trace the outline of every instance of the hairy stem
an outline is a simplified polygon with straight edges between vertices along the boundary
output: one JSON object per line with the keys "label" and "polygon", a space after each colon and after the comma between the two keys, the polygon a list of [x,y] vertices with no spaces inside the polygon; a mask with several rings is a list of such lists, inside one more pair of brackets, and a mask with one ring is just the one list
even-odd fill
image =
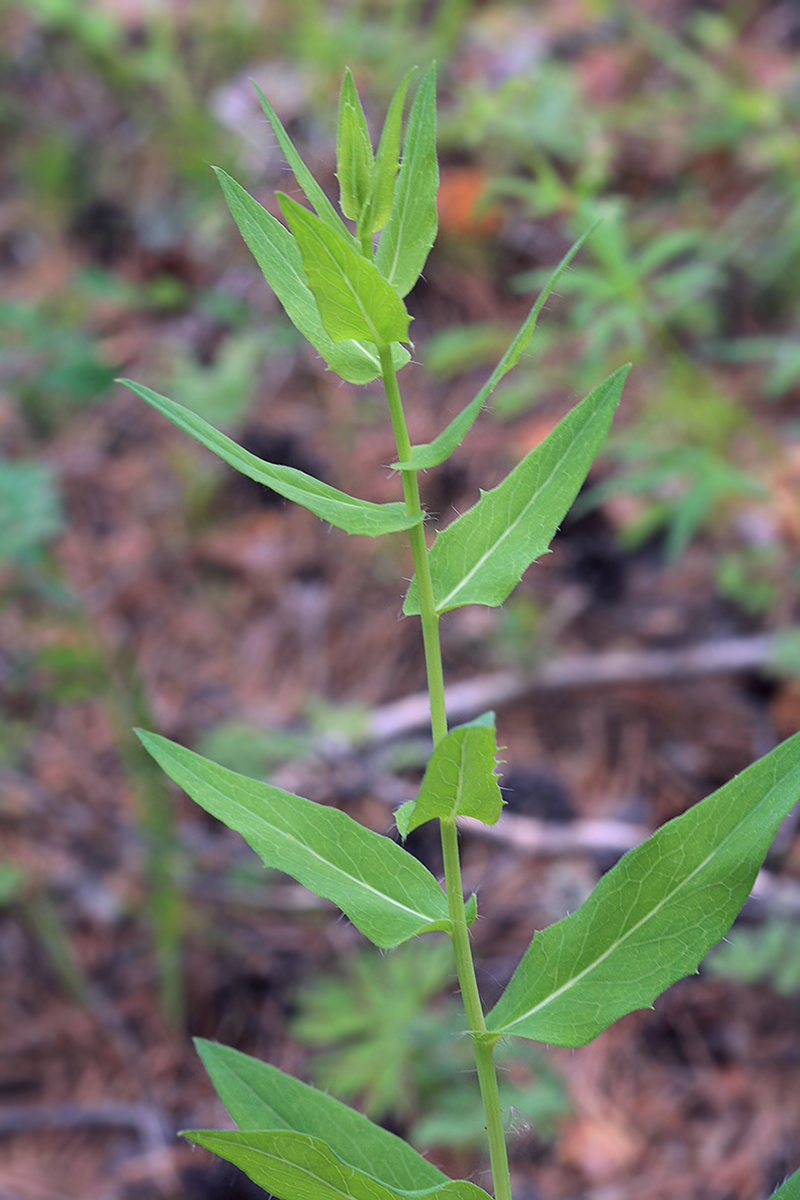
{"label": "hairy stem", "polygon": [[510,1176],[496,1071],[493,1055],[493,1046],[482,1041],[478,1035],[487,1031],[480,1001],[466,918],[455,820],[441,820],[440,825],[449,911],[452,927],[451,936],[456,962],[459,983],[472,1042],[486,1124],[492,1174],[496,1200],[511,1200]]}
{"label": "hairy stem", "polygon": [[[430,701],[432,732],[435,745],[447,734],[447,727],[440,639],[422,517],[417,475],[415,471],[402,471],[402,482],[406,508],[409,515],[419,517],[419,522],[408,531],[419,591],[423,640]],[[382,375],[397,447],[399,462],[408,461],[411,455],[411,447],[395,371],[389,347],[379,347]]]}
{"label": "hairy stem", "polygon": [[[452,942],[469,1031],[471,1035],[486,1125],[496,1200],[511,1200],[510,1176],[492,1046],[479,1039],[486,1027],[479,995],[466,918],[455,820],[440,820],[440,826]],[[427,547],[421,518],[422,512],[416,471],[401,471],[407,512],[421,520],[408,531],[419,592],[421,618],[431,711],[434,746],[446,735],[447,727],[441,649]],[[411,456],[411,446],[390,349],[379,347],[382,374],[400,462],[407,462]]]}

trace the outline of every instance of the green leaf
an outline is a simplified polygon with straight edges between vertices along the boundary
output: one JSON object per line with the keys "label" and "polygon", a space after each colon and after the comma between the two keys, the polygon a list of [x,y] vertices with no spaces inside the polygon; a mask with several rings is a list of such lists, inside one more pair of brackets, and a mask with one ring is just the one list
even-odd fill
{"label": "green leaf", "polygon": [[436,154],[436,81],[435,64],[431,64],[421,82],[410,111],[404,143],[403,159],[395,189],[392,211],[377,250],[376,265],[382,276],[389,281],[402,298],[410,291],[420,274],[436,236],[437,224],[436,198],[438,187],[438,166]]}
{"label": "green leaf", "polygon": [[352,247],[339,240],[320,219],[283,193],[277,193],[286,220],[300,247],[305,272],[309,286],[316,300],[324,328],[334,342],[351,338],[364,338],[381,346],[408,339],[409,316],[399,296],[380,274],[374,264]]}
{"label": "green leaf", "polygon": [[[214,168],[232,214],[247,245],[263,273],[296,328],[314,347],[332,370],[350,383],[365,384],[380,376],[381,368],[375,343],[346,340],[334,343],[324,328],[316,302],[305,278],[300,249],[292,234],[233,179],[222,170]],[[410,356],[404,348],[396,343],[391,347],[396,370],[408,362]]]}
{"label": "green leaf", "polygon": [[449,922],[446,897],[436,880],[416,859],[391,840],[368,829],[339,810],[298,797],[279,788],[230,771],[162,737],[138,730],[139,739],[168,775],[203,808],[241,834],[268,867],[280,870],[339,906],[368,939],[388,949],[426,930],[448,930]]}
{"label": "green leaf", "polygon": [[253,83],[261,104],[289,165],[292,170],[299,185],[318,215],[328,227],[347,243],[353,244],[352,236],[323,190],[305,164],[295,148],[281,122],[259,87]]}
{"label": "green leaf", "polygon": [[422,1200],[485,1200],[487,1193],[468,1180],[448,1180],[423,1190],[406,1191],[388,1186],[371,1173],[358,1170],[343,1161],[320,1139],[307,1134],[290,1131],[281,1132],[192,1130],[183,1132],[185,1136],[238,1166],[257,1184],[283,1200],[395,1200],[399,1196],[413,1196]]}
{"label": "green leaf", "polygon": [[371,234],[384,228],[391,214],[397,174],[399,167],[399,151],[403,109],[408,83],[416,68],[412,68],[398,86],[390,105],[382,132],[375,159],[370,198],[359,222],[359,233]]}
{"label": "green leaf", "polygon": [[[618,369],[597,387],[558,424],[548,437],[528,454],[496,488],[482,493],[479,501],[438,535],[429,555],[436,609],[439,613],[468,604],[499,605],[506,599],[530,564],[547,549],[560,523],[571,505],[608,430],[630,366]],[[420,613],[416,579],[408,592],[403,610],[406,615]]]}
{"label": "green leaf", "polygon": [[197,1038],[195,1044],[217,1092],[231,1117],[240,1129],[268,1131],[291,1130],[299,1133],[311,1129],[345,1164],[376,1177],[389,1187],[409,1191],[424,1190],[447,1181],[447,1177],[400,1138],[372,1122],[360,1113],[330,1096],[286,1074],[275,1067],[225,1046]]}
{"label": "green leaf", "polygon": [[454,727],[437,745],[428,763],[419,793],[415,800],[401,806],[395,814],[397,827],[403,837],[423,823],[434,818],[453,820],[460,815],[474,817],[486,824],[494,824],[500,816],[503,800],[495,773],[497,749],[495,731],[495,714],[489,711],[469,723]]}
{"label": "green leaf", "polygon": [[359,96],[350,69],[346,68],[341,86],[337,132],[337,175],[340,191],[340,207],[345,216],[357,221],[369,198],[374,162],[368,127]]}
{"label": "green leaf", "polygon": [[393,469],[418,471],[432,468],[444,462],[463,439],[476,420],[484,404],[502,378],[514,367],[527,347],[535,330],[539,315],[545,303],[559,279],[582,245],[600,223],[599,219],[579,238],[561,260],[547,281],[527,317],[487,382],[475,397],[432,442],[412,447],[411,456],[408,460],[391,464]]}
{"label": "green leaf", "polygon": [[510,1033],[572,1048],[587,1043],[625,1013],[647,1006],[674,981],[696,970],[701,959],[728,929],[752,889],[756,874],[781,821],[793,807],[800,791],[800,734],[795,735],[680,817],[669,822],[638,847],[628,852],[601,880],[578,911],[536,935],[499,1002],[486,1019],[491,1040]]}
{"label": "green leaf", "polygon": [[252,454],[192,412],[145,386],[126,379],[118,380],[240,472],[272,489],[288,499],[297,502],[331,524],[349,533],[376,536],[409,528],[415,522],[409,518],[402,503],[378,504],[352,497],[295,468],[268,463]]}
{"label": "green leaf", "polygon": [[771,1200],[800,1200],[800,1171],[797,1171],[784,1182],[772,1195]]}

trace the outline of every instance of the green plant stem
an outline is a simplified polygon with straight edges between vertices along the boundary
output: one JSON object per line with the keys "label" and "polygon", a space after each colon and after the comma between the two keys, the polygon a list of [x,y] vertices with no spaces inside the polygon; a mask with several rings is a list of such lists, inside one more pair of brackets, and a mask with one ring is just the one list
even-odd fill
{"label": "green plant stem", "polygon": [[[409,515],[419,517],[419,522],[410,528],[409,535],[413,561],[419,589],[422,631],[431,710],[431,721],[434,746],[447,734],[447,724],[440,639],[424,530],[417,475],[416,471],[401,471],[406,508]],[[411,456],[411,446],[390,347],[379,347],[378,351],[391,420],[396,442],[399,462],[408,461]]]}
{"label": "green plant stem", "polygon": [[[486,1027],[478,990],[465,911],[456,825],[455,820],[441,820],[440,825],[452,943],[467,1021],[472,1040],[486,1125],[496,1200],[511,1200],[510,1178],[497,1079],[492,1046],[481,1039]],[[408,531],[419,592],[421,618],[430,700],[434,746],[446,735],[447,727],[440,639],[424,528],[421,520]],[[390,347],[379,347],[382,375],[398,452],[398,462],[407,462],[411,456],[411,446]],[[404,496],[408,514],[423,516],[416,471],[401,471]]]}
{"label": "green plant stem", "polygon": [[479,1035],[487,1031],[478,990],[466,918],[455,820],[441,819],[440,825],[452,942],[455,956],[459,983],[472,1042],[486,1126],[492,1175],[496,1200],[512,1200],[509,1167],[496,1070],[493,1054],[493,1044],[487,1044]]}

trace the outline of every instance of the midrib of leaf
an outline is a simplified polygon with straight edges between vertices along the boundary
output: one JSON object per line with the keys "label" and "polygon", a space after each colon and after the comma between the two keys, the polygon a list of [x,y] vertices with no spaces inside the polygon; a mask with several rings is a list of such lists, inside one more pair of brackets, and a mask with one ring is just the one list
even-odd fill
{"label": "midrib of leaf", "polygon": [[[272,1115],[274,1120],[282,1122],[282,1128],[287,1131],[291,1132],[292,1128],[268,1102],[264,1100],[263,1096],[258,1093],[241,1074],[234,1072],[227,1064],[223,1062],[223,1066],[228,1076],[232,1078],[238,1086],[243,1086],[246,1090],[253,1098],[257,1105],[268,1109]],[[246,1130],[242,1130],[237,1120],[237,1125],[242,1132],[251,1132]]]}
{"label": "midrib of leaf", "polygon": [[[541,493],[558,473],[575,444],[585,439],[589,428],[589,423],[577,431],[545,480],[539,484],[536,490],[514,520],[505,529],[473,566],[451,590],[444,598],[437,602],[437,611],[443,611],[447,605],[469,582],[513,532],[535,503]],[[596,411],[592,417],[592,421],[596,420],[601,414]]]}
{"label": "midrib of leaf", "polygon": [[465,773],[466,747],[467,738],[466,734],[462,740],[461,750],[459,756],[458,777],[455,798],[451,813],[451,817],[455,817],[459,807],[464,788],[463,787]]}
{"label": "midrib of leaf", "polygon": [[[332,1192],[343,1197],[347,1200],[352,1200],[353,1193],[343,1181],[337,1184],[314,1170],[272,1150],[267,1151],[250,1145],[243,1146],[249,1155],[256,1156],[281,1165],[313,1182],[320,1191]],[[325,1149],[340,1162],[345,1171],[352,1171],[363,1184],[376,1183],[385,1193],[422,1200],[426,1197],[433,1197],[443,1191],[451,1190],[449,1185],[460,1181],[445,1178],[441,1184],[436,1184],[429,1188],[410,1191],[385,1183],[376,1176],[354,1167],[325,1145]],[[316,1149],[317,1140],[310,1134],[305,1134],[291,1129],[286,1131],[290,1135],[306,1141],[312,1149]],[[312,1196],[320,1193],[312,1190],[308,1194]],[[261,1131],[239,1131],[244,1133]],[[188,1131],[190,1137],[194,1131]]]}
{"label": "midrib of leaf", "polygon": [[[580,972],[535,1005],[498,1030],[492,1029],[490,1033],[500,1032],[504,1034],[511,1032],[514,1026],[534,1015],[545,1008],[560,996],[565,994],[599,966],[626,942],[634,934],[651,920],[714,859],[752,816],[755,810],[751,810],[707,856],[703,861],[670,892],[666,895],[642,918]],[[768,798],[774,788],[763,798],[762,803]]]}
{"label": "midrib of leaf", "polygon": [[365,307],[358,292],[351,283],[348,275],[343,272],[342,276],[365,321],[372,335],[372,339],[376,345],[380,346],[384,345],[384,341],[379,335],[371,316],[369,312]]}
{"label": "midrib of leaf", "polygon": [[[314,1171],[307,1167],[300,1165],[290,1158],[283,1157],[273,1152],[268,1152],[252,1147],[247,1147],[248,1151],[252,1154],[261,1156],[284,1165],[290,1169],[301,1174],[318,1186],[320,1190],[326,1190],[342,1196],[348,1200],[352,1200],[351,1193],[346,1189],[346,1185],[336,1185]],[[313,1143],[312,1135],[307,1135],[309,1143]],[[314,1195],[313,1189],[309,1194]]]}
{"label": "midrib of leaf", "polygon": [[[393,283],[400,256],[400,231],[395,241],[395,249],[390,268],[386,272],[385,277],[389,283]],[[406,221],[409,204],[406,193],[401,211],[402,215],[398,219],[401,231],[404,226]]]}
{"label": "midrib of leaf", "polygon": [[[397,233],[395,239],[395,247],[389,268],[383,276],[392,284],[401,258],[402,244],[402,235],[409,220],[409,212],[412,207],[412,197],[410,189],[406,186],[403,180],[402,191],[402,201],[398,205],[398,218]],[[403,167],[407,166],[404,160]]]}
{"label": "midrib of leaf", "polygon": [[[324,858],[316,851],[290,833],[285,832],[278,825],[273,826],[265,817],[261,817],[265,825],[304,850],[327,868],[337,873],[343,878],[349,880],[393,906],[427,922],[441,920],[439,916],[418,911],[385,894],[358,877],[350,874],[339,866]],[[190,777],[197,780],[229,804],[231,800],[215,786],[196,774],[189,767],[185,769]],[[258,829],[253,829],[249,821],[244,821],[248,828],[253,830],[254,836],[259,837]],[[243,813],[249,812],[244,805],[236,803]]]}
{"label": "midrib of leaf", "polygon": [[340,263],[331,249],[317,233],[313,226],[308,225],[309,231],[316,241],[321,251],[333,265],[340,281],[345,285],[362,316],[376,345],[383,345],[383,340],[379,335],[369,311],[365,308],[358,291],[351,282],[347,269],[347,263]]}
{"label": "midrib of leaf", "polygon": [[352,340],[362,349],[364,354],[375,366],[379,371],[380,367],[380,359],[377,354],[369,350],[364,342],[358,339],[343,339],[346,340]]}

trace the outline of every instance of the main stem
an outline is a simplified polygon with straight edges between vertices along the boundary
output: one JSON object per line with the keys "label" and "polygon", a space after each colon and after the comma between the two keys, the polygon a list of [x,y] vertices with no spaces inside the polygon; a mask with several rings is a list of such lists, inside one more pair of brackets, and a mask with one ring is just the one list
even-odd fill
{"label": "main stem", "polygon": [[[442,819],[440,825],[452,945],[475,1059],[486,1124],[491,1166],[496,1200],[512,1200],[509,1169],[492,1045],[482,1040],[486,1027],[477,985],[464,904],[456,821]],[[436,746],[447,732],[442,661],[438,624],[416,471],[406,470],[401,472],[407,513],[420,519],[408,530],[417,584],[430,700],[433,741]],[[400,463],[411,459],[411,446],[390,347],[379,347],[382,375]]]}

